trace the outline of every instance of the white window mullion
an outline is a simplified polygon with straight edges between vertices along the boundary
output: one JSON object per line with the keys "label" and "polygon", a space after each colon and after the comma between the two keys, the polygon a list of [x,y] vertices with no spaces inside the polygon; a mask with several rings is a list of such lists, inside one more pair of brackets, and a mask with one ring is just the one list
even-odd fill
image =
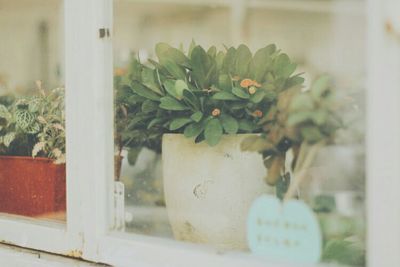
{"label": "white window mullion", "polygon": [[368,96],[367,109],[368,113],[367,128],[367,182],[368,188],[367,192],[368,200],[367,212],[368,218],[368,266],[400,266],[400,255],[398,251],[400,247],[400,214],[398,207],[400,200],[399,190],[400,186],[400,122],[399,118],[400,112],[400,75],[400,2],[396,0],[369,0],[369,10],[368,66]]}
{"label": "white window mullion", "polygon": [[82,250],[83,258],[96,260],[97,237],[105,235],[110,220],[109,213],[109,197],[112,193],[113,161],[113,111],[112,60],[111,27],[112,0],[65,0],[66,49],[66,102],[67,158],[68,230],[72,233],[81,235],[84,246]]}

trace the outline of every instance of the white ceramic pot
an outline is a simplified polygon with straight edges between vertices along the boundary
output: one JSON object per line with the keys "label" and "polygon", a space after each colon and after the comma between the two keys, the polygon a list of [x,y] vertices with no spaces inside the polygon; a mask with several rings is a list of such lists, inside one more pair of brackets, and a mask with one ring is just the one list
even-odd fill
{"label": "white ceramic pot", "polygon": [[245,134],[229,136],[225,135],[217,146],[211,147],[204,142],[196,145],[192,139],[185,138],[182,134],[165,134],[163,138],[162,149],[164,185],[165,198],[169,219],[176,239],[194,242],[211,244],[219,248],[236,249],[246,248],[246,221],[250,205],[259,195],[270,191],[264,180],[266,172],[261,155],[255,152],[242,152],[240,148],[241,141],[251,135]]}

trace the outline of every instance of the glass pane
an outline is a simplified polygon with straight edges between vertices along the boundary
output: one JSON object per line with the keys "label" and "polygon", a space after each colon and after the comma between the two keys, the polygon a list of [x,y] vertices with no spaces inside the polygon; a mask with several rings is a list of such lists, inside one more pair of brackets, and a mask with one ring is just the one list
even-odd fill
{"label": "glass pane", "polygon": [[28,216],[32,218],[61,221],[65,221],[66,203],[65,162],[64,101],[63,76],[62,71],[63,62],[62,51],[62,0],[23,0],[19,1],[7,0],[0,0],[0,163],[0,212],[18,216]]}
{"label": "glass pane", "polygon": [[364,98],[366,26],[363,1],[309,1],[305,0],[269,1],[244,1],[244,6],[237,3],[216,5],[194,0],[179,4],[174,1],[129,1],[121,0],[114,3],[115,124],[116,180],[116,230],[209,245],[220,250],[241,250],[250,253],[246,230],[247,217],[253,201],[262,195],[279,198],[298,199],[305,202],[315,214],[321,227],[323,238],[321,261],[353,265],[365,265],[365,185]]}

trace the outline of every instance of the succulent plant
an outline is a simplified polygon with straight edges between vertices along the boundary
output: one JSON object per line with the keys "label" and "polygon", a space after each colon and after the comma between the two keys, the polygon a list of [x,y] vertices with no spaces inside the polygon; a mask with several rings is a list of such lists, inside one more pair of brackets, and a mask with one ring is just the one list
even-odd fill
{"label": "succulent plant", "polygon": [[227,47],[219,52],[214,45],[206,50],[193,42],[187,53],[163,43],[157,44],[155,50],[159,61],[149,60],[149,64],[142,64],[139,59],[133,59],[126,74],[116,78],[116,134],[120,147],[137,148],[146,147],[160,152],[161,137],[165,133],[182,133],[188,138],[192,138],[197,142],[205,141],[211,146],[217,145],[224,134],[252,133],[261,132],[263,125],[259,123],[264,121],[270,112],[275,106],[279,94],[294,86],[302,84],[304,80],[299,74],[293,75],[296,69],[296,64],[292,62],[286,54],[280,52],[275,45],[269,45],[259,50],[253,55],[247,46]]}

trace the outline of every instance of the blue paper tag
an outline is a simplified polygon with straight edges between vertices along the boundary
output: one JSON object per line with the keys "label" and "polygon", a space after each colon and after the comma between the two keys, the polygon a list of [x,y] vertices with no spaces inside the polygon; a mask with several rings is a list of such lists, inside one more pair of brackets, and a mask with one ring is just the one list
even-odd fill
{"label": "blue paper tag", "polygon": [[321,257],[322,245],[322,238],[319,224],[317,219],[313,212],[303,201],[293,200],[282,202],[275,197],[264,195],[255,200],[250,210],[247,225],[247,236],[250,249],[254,254],[276,260],[300,263],[318,263]]}

